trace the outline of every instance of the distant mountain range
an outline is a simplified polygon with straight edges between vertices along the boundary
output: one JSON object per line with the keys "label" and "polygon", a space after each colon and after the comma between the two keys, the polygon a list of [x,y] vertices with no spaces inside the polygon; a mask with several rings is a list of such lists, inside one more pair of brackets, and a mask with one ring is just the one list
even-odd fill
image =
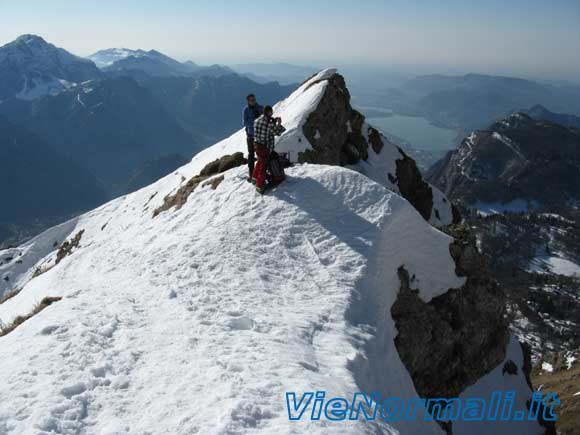
{"label": "distant mountain range", "polygon": [[[36,214],[46,221],[80,211],[88,204],[93,206],[109,198],[138,188],[164,175],[208,145],[232,133],[241,127],[241,111],[248,93],[256,93],[263,104],[273,104],[289,94],[295,86],[282,86],[276,83],[259,84],[222,66],[200,66],[190,62],[181,63],[157,51],[114,49],[103,50],[91,56],[102,68],[98,68],[92,60],[79,58],[35,35],[24,35],[0,48],[0,115],[11,125],[33,136],[46,145],[46,152],[57,157],[44,159],[43,173],[62,172],[70,184],[78,177],[80,186],[86,186],[84,202],[71,200],[65,206],[55,199],[52,207],[31,208],[29,215]],[[8,167],[18,156],[14,147],[7,147],[2,151],[13,156],[0,160],[0,173],[9,174]],[[12,186],[15,197],[30,198],[33,185],[23,182]],[[20,218],[6,216],[5,223],[14,229],[14,223]],[[15,234],[13,230],[6,230],[0,236],[0,241]],[[49,189],[45,197],[47,201],[53,201],[54,191]],[[14,211],[21,207],[15,201]],[[89,178],[94,187],[87,187]],[[72,169],[67,172],[63,171],[64,166]]]}
{"label": "distant mountain range", "polygon": [[461,76],[429,75],[414,78],[397,87],[386,92],[378,93],[370,103],[392,109],[397,113],[424,117],[436,124],[454,129],[465,134],[473,130],[485,128],[491,120],[506,116],[521,108],[528,108],[540,104],[558,112],[580,114],[580,86],[555,86],[518,78],[472,74]]}
{"label": "distant mountain range", "polygon": [[141,49],[135,50],[120,48],[113,48],[99,51],[87,57],[91,60],[105,72],[117,74],[120,73],[132,75],[138,78],[142,78],[144,74],[150,77],[181,77],[218,76],[227,74],[231,74],[235,71],[225,66],[218,65],[204,66],[200,66],[191,61],[185,62],[180,62],[155,50],[146,51]]}
{"label": "distant mountain range", "polygon": [[147,161],[158,157],[162,154],[177,153],[191,157],[203,148],[195,143],[191,135],[181,128],[171,114],[167,112],[150,91],[129,78],[121,77],[88,82],[68,89],[56,95],[25,102],[0,104],[0,114],[21,125],[43,138],[62,154],[68,156],[91,172],[110,189],[115,189],[127,182],[128,178],[133,171]]}
{"label": "distant mountain range", "polygon": [[15,125],[0,116],[0,186],[2,186],[2,207],[0,207],[0,241],[23,229],[21,224],[31,225],[32,220],[45,219],[49,225],[49,218],[55,216],[63,216],[97,206],[109,197],[105,189],[90,172],[80,166],[73,160],[64,156],[39,137]]}
{"label": "distant mountain range", "polygon": [[536,120],[523,113],[515,113],[505,118],[496,121],[486,129],[474,131],[464,139],[457,149],[450,152],[429,170],[428,179],[446,193],[450,198],[472,205],[478,201],[489,203],[506,203],[516,200],[542,204],[560,204],[580,199],[580,130],[572,129],[546,120]]}
{"label": "distant mountain range", "polygon": [[203,143],[217,140],[241,127],[242,106],[248,93],[255,93],[260,103],[272,105],[291,93],[296,86],[292,85],[282,86],[274,82],[260,84],[234,73],[217,77],[203,76],[194,80],[186,77],[158,77],[145,79],[140,81],[141,85],[147,88],[165,108],[170,113],[176,118],[181,127],[196,137]]}
{"label": "distant mountain range", "polygon": [[536,120],[544,120],[559,124],[564,126],[569,127],[580,129],[580,117],[573,115],[569,114],[557,113],[552,112],[545,107],[541,105],[536,105],[529,109],[524,112]]}

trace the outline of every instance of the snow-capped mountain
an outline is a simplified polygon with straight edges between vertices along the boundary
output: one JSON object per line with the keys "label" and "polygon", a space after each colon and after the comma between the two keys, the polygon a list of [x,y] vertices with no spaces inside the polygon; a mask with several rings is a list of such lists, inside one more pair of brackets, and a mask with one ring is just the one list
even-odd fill
{"label": "snow-capped mountain", "polygon": [[95,62],[97,66],[110,73],[137,74],[141,73],[151,77],[174,77],[198,75],[205,75],[216,76],[233,73],[233,71],[227,67],[217,65],[207,66],[200,66],[190,61],[182,63],[156,50],[134,50],[123,48],[112,48],[99,51],[87,57]]}
{"label": "snow-capped mountain", "polygon": [[79,83],[93,79],[100,78],[102,74],[92,61],[78,57],[61,48],[56,47],[38,36],[32,35],[23,35],[0,48],[0,101],[13,97],[24,99],[32,99],[40,96],[58,92]]}
{"label": "snow-capped mountain", "polygon": [[[6,333],[0,339],[0,431],[7,434],[50,433],[81,434],[234,434],[310,433],[315,434],[445,434],[434,421],[290,421],[285,406],[285,392],[326,391],[328,396],[352,397],[355,391],[378,392],[384,397],[417,398],[421,395],[487,397],[494,390],[517,391],[515,406],[524,410],[531,393],[526,381],[526,361],[518,342],[509,338],[504,322],[503,297],[478,262],[474,246],[439,231],[427,222],[452,221],[451,206],[442,194],[416,177],[410,160],[352,110],[342,77],[327,69],[307,80],[291,95],[274,107],[288,129],[277,141],[277,149],[302,163],[288,169],[288,180],[263,197],[246,181],[241,152],[246,146],[243,130],[196,155],[190,163],[151,185],[51,229],[22,246],[0,253],[1,288],[5,294],[0,310]],[[460,422],[453,423],[453,434],[542,433],[537,422]]]}
{"label": "snow-capped mountain", "polygon": [[136,58],[143,57],[149,57],[158,58],[157,54],[162,54],[153,50],[147,51],[139,49],[135,50],[124,48],[111,48],[109,49],[100,50],[87,57],[91,60],[100,68],[107,67],[120,60],[131,56]]}

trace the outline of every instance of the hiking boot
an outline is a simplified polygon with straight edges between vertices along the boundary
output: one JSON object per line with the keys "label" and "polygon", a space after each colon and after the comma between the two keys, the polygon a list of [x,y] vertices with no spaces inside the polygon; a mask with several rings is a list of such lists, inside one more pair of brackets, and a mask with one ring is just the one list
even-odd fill
{"label": "hiking boot", "polygon": [[256,180],[255,179],[251,177],[247,177],[246,181],[255,185],[256,184]]}
{"label": "hiking boot", "polygon": [[256,191],[260,194],[263,195],[265,193],[266,189],[266,187],[264,186],[262,187],[256,187]]}

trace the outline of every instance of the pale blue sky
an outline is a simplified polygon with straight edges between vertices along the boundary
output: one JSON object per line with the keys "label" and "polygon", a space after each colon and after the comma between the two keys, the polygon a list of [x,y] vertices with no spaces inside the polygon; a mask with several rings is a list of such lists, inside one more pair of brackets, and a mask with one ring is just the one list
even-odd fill
{"label": "pale blue sky", "polygon": [[580,0],[336,0],[248,1],[232,0],[91,0],[0,0],[0,46],[23,33],[34,33],[79,55],[87,55],[99,49],[112,47],[155,48],[181,60],[190,59],[199,63],[277,62],[282,61],[320,66],[360,64],[423,72],[475,72],[508,74],[535,77],[574,79],[580,76]]}

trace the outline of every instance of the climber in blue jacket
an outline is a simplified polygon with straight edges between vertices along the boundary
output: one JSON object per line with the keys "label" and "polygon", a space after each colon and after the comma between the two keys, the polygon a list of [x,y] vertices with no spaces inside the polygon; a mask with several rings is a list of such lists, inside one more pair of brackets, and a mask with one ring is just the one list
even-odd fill
{"label": "climber in blue jacket", "polygon": [[249,175],[248,180],[251,180],[254,169],[255,162],[254,137],[254,121],[263,114],[263,107],[258,104],[254,94],[250,94],[246,97],[247,101],[247,106],[243,110],[243,125],[246,131],[248,155],[248,163]]}

